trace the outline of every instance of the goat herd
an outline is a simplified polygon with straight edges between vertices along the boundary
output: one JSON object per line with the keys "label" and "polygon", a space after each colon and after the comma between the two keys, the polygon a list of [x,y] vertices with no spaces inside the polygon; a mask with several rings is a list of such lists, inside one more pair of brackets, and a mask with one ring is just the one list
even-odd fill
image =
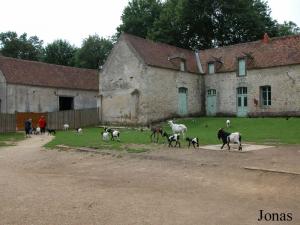
{"label": "goat herd", "polygon": [[[170,135],[160,127],[151,127],[151,133],[150,138],[152,142],[158,142],[159,136],[167,139],[169,147],[180,147],[180,136],[185,137],[185,133],[187,132],[187,127],[183,124],[176,124],[171,119],[168,123],[172,130],[172,134]],[[218,131],[217,136],[219,140],[222,140],[223,144],[221,147],[222,150],[226,143],[230,151],[230,147],[229,143],[237,143],[239,147],[237,149],[242,150],[241,140],[241,136],[239,132],[230,133],[226,132],[221,127]],[[102,133],[102,139],[107,142],[109,139],[114,140],[120,141],[120,131],[116,129],[110,128],[105,127]],[[199,137],[187,137],[185,139],[188,143],[189,148],[192,144],[194,148],[199,147]],[[230,120],[226,120],[226,126],[230,128]]]}

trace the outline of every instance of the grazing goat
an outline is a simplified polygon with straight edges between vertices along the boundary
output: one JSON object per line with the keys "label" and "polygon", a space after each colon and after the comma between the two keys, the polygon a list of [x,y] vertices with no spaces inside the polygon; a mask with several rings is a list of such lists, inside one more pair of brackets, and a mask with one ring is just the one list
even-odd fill
{"label": "grazing goat", "polygon": [[82,128],[76,128],[75,130],[78,134],[82,134],[83,130]]}
{"label": "grazing goat", "polygon": [[69,124],[64,124],[63,127],[66,132],[69,128]]}
{"label": "grazing goat", "polygon": [[[176,147],[178,143],[179,148],[180,147],[180,143],[179,138],[180,140],[180,134],[174,134],[170,136],[171,135],[169,135],[165,132],[164,131],[163,136],[166,137],[169,144],[168,147]],[[175,146],[172,145],[173,142],[175,142]]]}
{"label": "grazing goat", "polygon": [[187,132],[187,127],[183,124],[177,124],[173,123],[173,121],[171,120],[169,121],[168,122],[168,123],[171,127],[172,131],[174,134],[178,133],[182,133],[183,137],[184,137],[185,132]]}
{"label": "grazing goat", "polygon": [[111,139],[114,140],[115,140],[115,137],[117,141],[120,141],[120,132],[117,130],[113,130],[111,134]]}
{"label": "grazing goat", "polygon": [[189,143],[188,147],[190,147],[191,143],[195,149],[196,148],[195,145],[198,147],[199,147],[199,139],[197,137],[193,138],[191,138],[187,137],[186,140],[186,141],[190,142]]}
{"label": "grazing goat", "polygon": [[56,134],[56,130],[55,129],[51,129],[47,128],[48,135],[50,135],[54,134],[55,135]]}
{"label": "grazing goat", "polygon": [[120,132],[118,130],[110,128],[104,128],[104,131],[110,133],[111,135],[111,140],[115,140],[115,137],[119,142],[120,140]]}
{"label": "grazing goat", "polygon": [[223,128],[220,128],[218,132],[217,136],[219,140],[222,139],[223,143],[223,145],[221,147],[222,150],[225,144],[227,144],[228,148],[229,151],[230,149],[229,143],[231,142],[234,143],[237,143],[239,147],[237,148],[240,150],[242,150],[241,140],[241,136],[239,132],[229,133],[224,131]]}
{"label": "grazing goat", "polygon": [[109,139],[109,132],[105,131],[100,133],[102,134],[102,138],[104,141],[108,141]]}
{"label": "grazing goat", "polygon": [[226,120],[226,124],[227,128],[229,128],[231,124],[230,120],[228,120],[230,119]]}
{"label": "grazing goat", "polygon": [[153,138],[155,139],[156,136],[156,143],[158,143],[159,135],[161,135],[162,137],[163,133],[163,129],[160,127],[152,127],[151,129],[151,133],[152,132],[150,136],[151,140],[151,142],[153,142]]}

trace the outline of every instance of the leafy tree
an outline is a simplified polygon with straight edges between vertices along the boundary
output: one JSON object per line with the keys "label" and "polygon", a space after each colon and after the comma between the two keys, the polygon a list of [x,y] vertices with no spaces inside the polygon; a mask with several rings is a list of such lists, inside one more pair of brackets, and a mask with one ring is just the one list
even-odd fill
{"label": "leafy tree", "polygon": [[43,51],[43,41],[41,40],[36,36],[32,36],[28,38],[26,33],[23,33],[19,38],[16,32],[12,32],[10,31],[8,32],[0,33],[0,53],[5,56],[23,59],[32,60],[38,60],[42,57]]}
{"label": "leafy tree", "polygon": [[45,49],[45,53],[44,62],[61,65],[70,66],[74,66],[75,64],[75,54],[77,50],[76,47],[71,45],[68,41],[64,40],[56,40],[51,43],[47,45]]}
{"label": "leafy tree", "polygon": [[92,35],[85,39],[81,47],[78,51],[76,55],[76,66],[81,67],[93,69],[95,69],[99,68],[99,66],[103,65],[111,50],[113,46],[113,44],[111,40],[100,37],[97,35]]}
{"label": "leafy tree", "polygon": [[159,16],[162,8],[162,4],[160,0],[132,0],[124,10],[121,17],[122,23],[117,29],[117,37],[123,32],[125,32],[142,37],[146,37],[149,30],[152,26],[154,22]]}
{"label": "leafy tree", "polygon": [[270,17],[270,10],[266,3],[260,0],[172,0],[167,0],[161,13],[159,19],[155,21],[150,33],[148,34],[148,38],[173,44],[175,44],[180,47],[189,48],[207,48],[232,44],[256,40],[262,37],[265,32],[272,36],[276,36],[278,32],[275,21]]}
{"label": "leafy tree", "polygon": [[279,31],[279,36],[283,36],[290,35],[300,34],[300,29],[294,22],[290,21],[286,21],[282,24],[278,24],[277,26]]}

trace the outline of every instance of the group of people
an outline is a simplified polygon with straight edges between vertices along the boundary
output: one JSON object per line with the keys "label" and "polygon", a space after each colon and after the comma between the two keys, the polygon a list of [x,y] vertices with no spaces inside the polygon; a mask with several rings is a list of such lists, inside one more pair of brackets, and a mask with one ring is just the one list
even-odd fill
{"label": "group of people", "polygon": [[39,129],[40,133],[43,134],[45,133],[47,122],[46,124],[46,120],[44,116],[41,116],[38,121],[37,126],[38,127],[34,127],[32,123],[32,119],[30,118],[25,121],[24,125],[25,131],[25,135],[26,137],[30,137],[30,134],[34,133],[32,132],[37,132],[37,129]]}

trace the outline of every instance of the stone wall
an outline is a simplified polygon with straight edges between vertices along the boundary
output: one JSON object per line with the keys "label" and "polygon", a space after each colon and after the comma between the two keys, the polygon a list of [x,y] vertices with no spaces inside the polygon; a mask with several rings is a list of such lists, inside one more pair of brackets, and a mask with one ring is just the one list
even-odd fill
{"label": "stone wall", "polygon": [[121,39],[115,46],[106,63],[103,70],[100,73],[100,94],[101,116],[102,122],[136,124],[148,124],[149,122],[161,120],[165,118],[169,118],[178,115],[178,87],[184,87],[188,89],[188,115],[199,115],[201,112],[201,76],[197,74],[193,74],[174,70],[153,67],[145,65],[144,63],[135,52],[133,48]]}
{"label": "stone wall", "polygon": [[[237,77],[235,72],[227,73],[220,73],[209,75],[205,75],[205,90],[212,89],[217,89],[217,114],[222,115],[236,115],[237,105],[237,96],[236,98],[237,87],[247,87],[248,91],[248,116],[257,116],[264,115],[269,116],[292,115],[300,115],[300,65],[292,65],[290,66],[274,67],[265,69],[247,70],[247,76],[243,77]],[[260,86],[271,85],[271,106],[266,107],[262,106],[260,99]],[[258,104],[254,104],[254,99],[258,100]]]}
{"label": "stone wall", "polygon": [[59,110],[59,96],[74,97],[74,109],[97,108],[97,100],[98,92],[94,91],[73,90],[53,88],[42,87],[30,86],[19,85],[7,84],[7,99],[4,95],[4,97],[7,101],[7,113],[12,113],[16,111],[21,112],[51,112]]}

